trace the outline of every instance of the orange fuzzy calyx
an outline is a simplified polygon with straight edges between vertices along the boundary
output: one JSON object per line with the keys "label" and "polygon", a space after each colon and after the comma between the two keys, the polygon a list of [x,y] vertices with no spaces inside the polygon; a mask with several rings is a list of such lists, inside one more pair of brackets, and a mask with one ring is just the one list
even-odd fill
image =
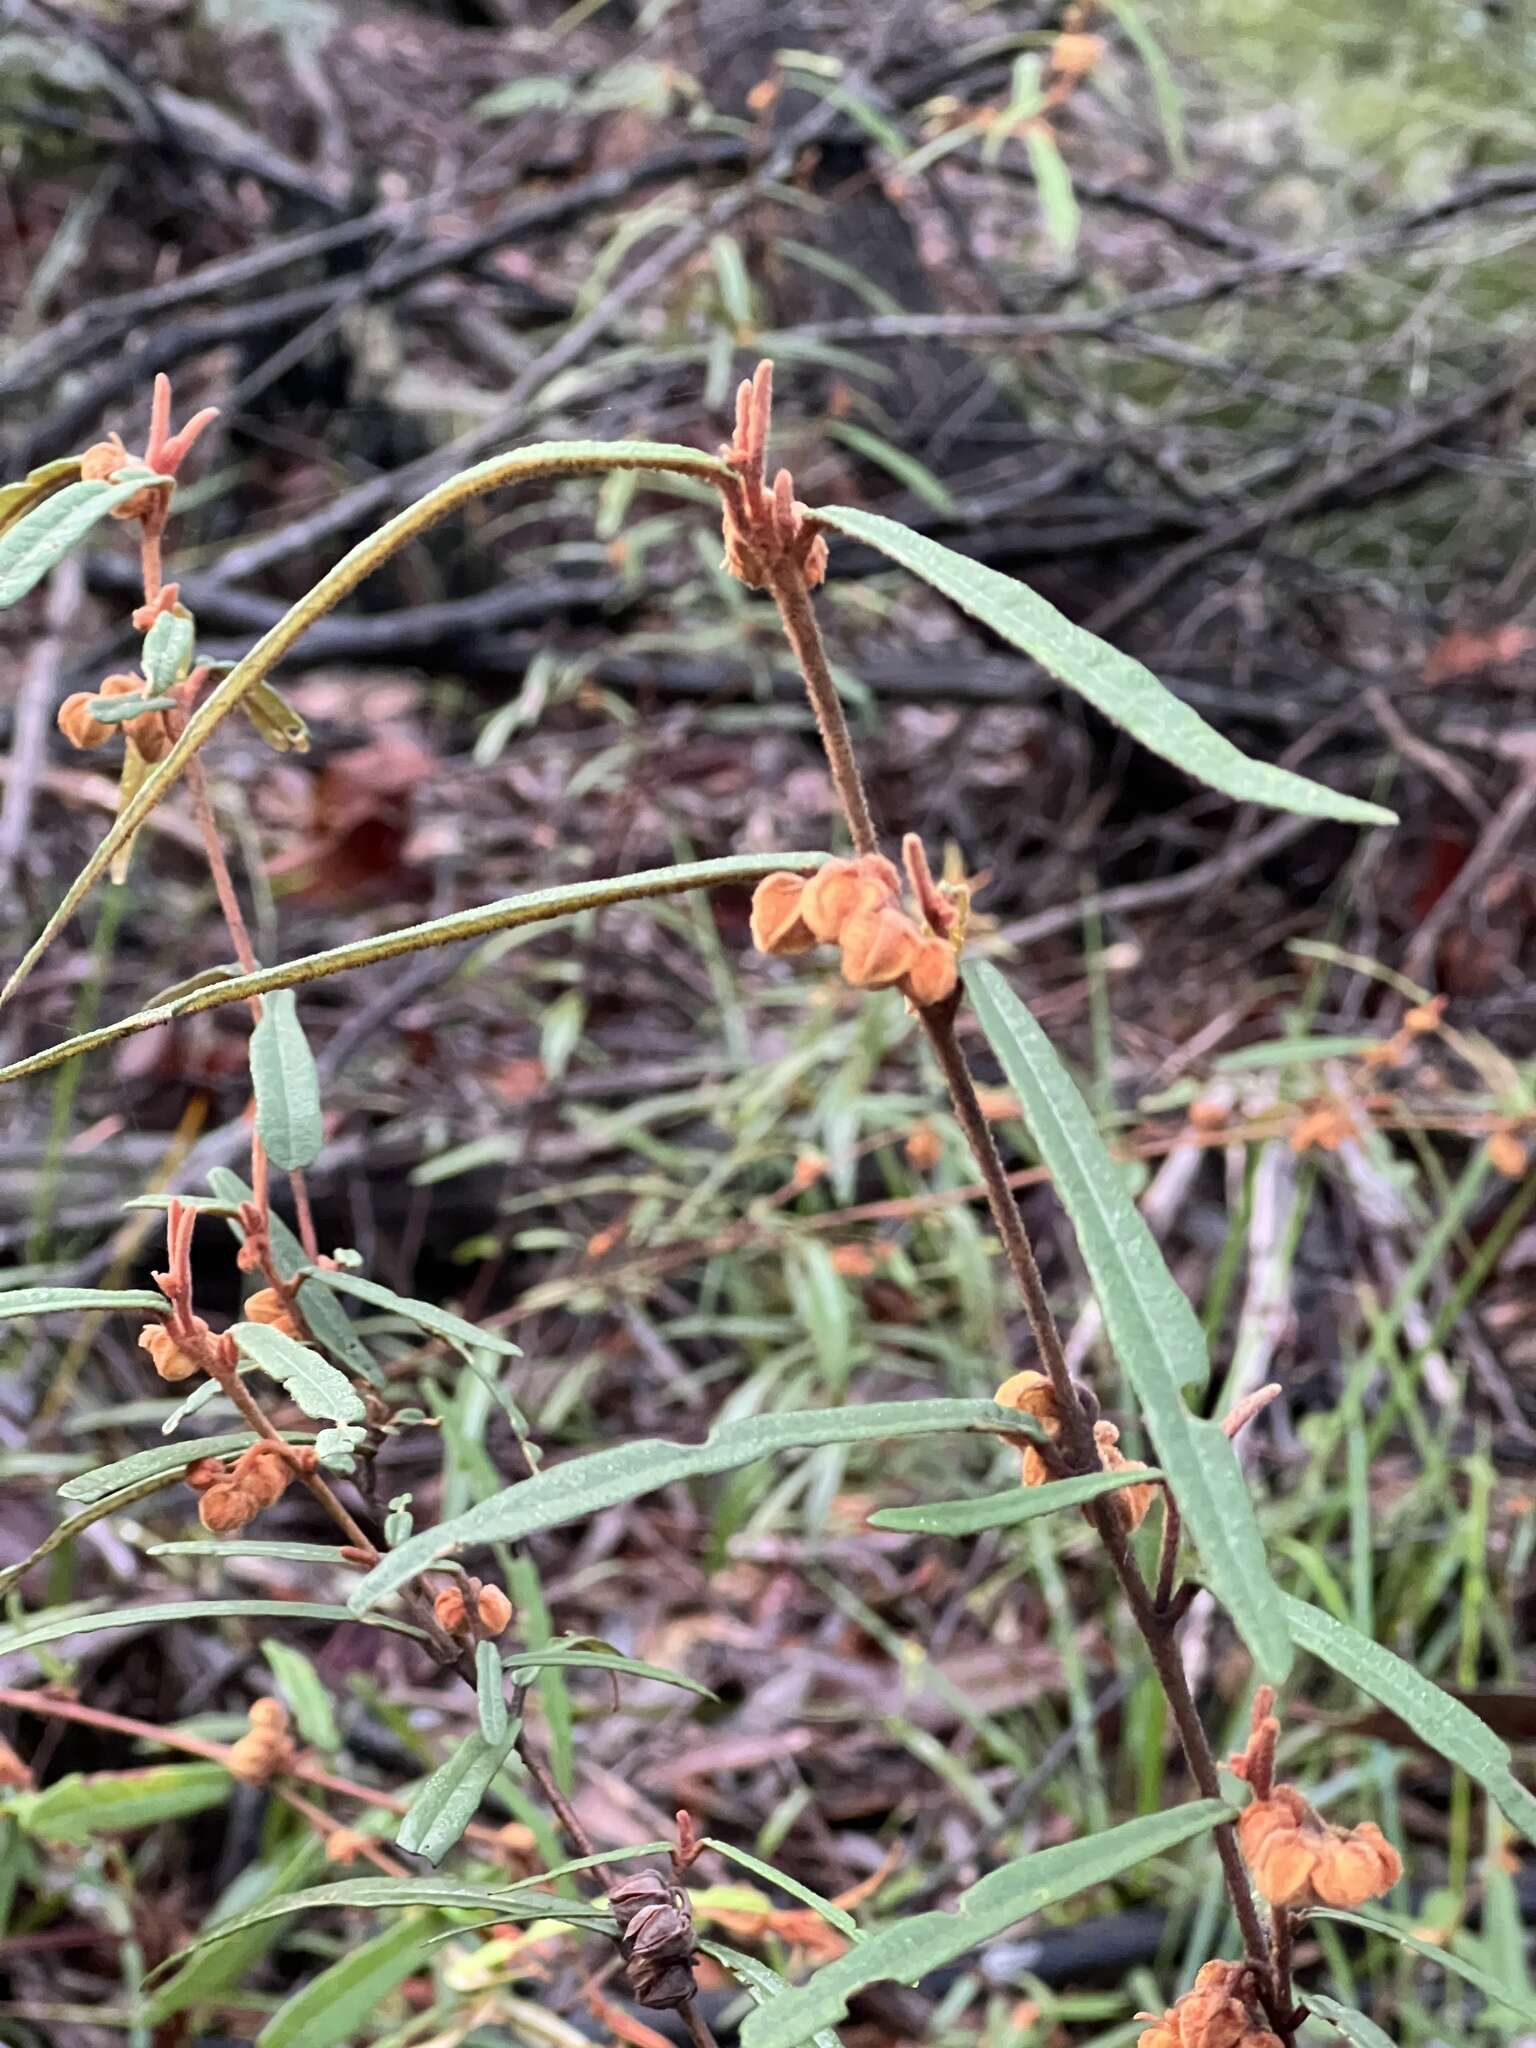
{"label": "orange fuzzy calyx", "polygon": [[810,950],[816,942],[816,936],[803,920],[802,905],[807,884],[800,877],[788,872],[776,872],[764,878],[753,892],[750,926],[753,943],[757,950],[765,954],[795,955]]}
{"label": "orange fuzzy calyx", "polygon": [[244,1303],[242,1312],[246,1320],[271,1327],[298,1341],[300,1332],[282,1295],[275,1288],[268,1286],[257,1291]]}
{"label": "orange fuzzy calyx", "polygon": [[295,1749],[288,1732],[288,1715],[279,1702],[270,1698],[258,1698],[248,1710],[248,1730],[232,1745],[226,1764],[231,1773],[244,1782],[261,1785],[278,1773],[290,1768],[295,1758]]}
{"label": "orange fuzzy calyx", "polygon": [[1200,1968],[1195,1986],[1159,2018],[1146,2013],[1139,2016],[1154,2021],[1138,2037],[1138,2048],[1280,2048],[1280,2043],[1244,1996],[1249,1976],[1244,1964],[1212,1961]]}
{"label": "orange fuzzy calyx", "polygon": [[826,862],[805,884],[801,907],[802,917],[817,941],[837,943],[848,920],[859,913],[899,905],[900,878],[893,864],[882,856],[871,855],[850,859],[836,859]]}
{"label": "orange fuzzy calyx", "polygon": [[1386,1894],[1402,1876],[1402,1858],[1373,1822],[1346,1829],[1324,1822],[1294,1786],[1279,1783],[1266,1798],[1255,1799],[1237,1820],[1238,1841],[1257,1890],[1269,1904],[1279,1907],[1321,1905],[1351,1908]]}
{"label": "orange fuzzy calyx", "polygon": [[184,1380],[201,1370],[199,1360],[189,1351],[183,1348],[164,1324],[145,1326],[139,1333],[138,1344],[149,1353],[157,1373],[162,1379],[172,1382]]}
{"label": "orange fuzzy calyx", "polygon": [[900,874],[883,855],[830,860],[805,882],[786,872],[767,876],[753,894],[752,935],[759,952],[798,955],[819,941],[840,946],[843,976],[854,987],[875,989],[896,986],[919,1008],[942,1002],[953,993],[957,980],[955,949],[949,938],[913,916],[902,904]]}

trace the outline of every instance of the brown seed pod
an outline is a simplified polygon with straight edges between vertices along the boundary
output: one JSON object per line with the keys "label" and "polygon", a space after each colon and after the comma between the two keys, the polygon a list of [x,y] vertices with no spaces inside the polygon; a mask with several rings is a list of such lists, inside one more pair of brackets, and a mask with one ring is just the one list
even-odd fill
{"label": "brown seed pod", "polygon": [[751,933],[755,949],[765,954],[795,955],[809,950],[815,943],[815,936],[801,919],[800,904],[805,885],[801,878],[785,871],[766,876],[753,892],[751,911]]}
{"label": "brown seed pod", "polygon": [[843,977],[854,987],[874,989],[894,986],[910,972],[923,941],[912,919],[898,907],[887,906],[877,909],[857,912],[844,923],[840,937]]}
{"label": "brown seed pod", "polygon": [[498,1637],[507,1629],[513,1617],[512,1603],[503,1589],[496,1584],[485,1584],[479,1591],[476,1608],[480,1628],[490,1637]]}
{"label": "brown seed pod", "polygon": [[902,984],[904,993],[919,1007],[927,1007],[943,1001],[953,993],[958,979],[957,961],[953,946],[946,940],[935,935],[920,937],[915,955]]}
{"label": "brown seed pod", "polygon": [[150,1355],[156,1371],[162,1379],[172,1382],[184,1380],[201,1370],[197,1358],[180,1346],[164,1324],[148,1325],[139,1332],[138,1342]]}
{"label": "brown seed pod", "polygon": [[663,2009],[681,2006],[693,1996],[696,1988],[693,1974],[694,1934],[688,1893],[670,1885],[657,1871],[645,1871],[624,1879],[609,1890],[608,1903],[620,1930],[620,1943],[631,1988],[640,2004]]}

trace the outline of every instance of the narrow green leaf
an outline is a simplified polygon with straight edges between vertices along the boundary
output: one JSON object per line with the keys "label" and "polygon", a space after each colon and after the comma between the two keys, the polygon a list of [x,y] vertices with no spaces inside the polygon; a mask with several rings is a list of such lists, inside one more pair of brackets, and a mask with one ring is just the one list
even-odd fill
{"label": "narrow green leaf", "polygon": [[231,1920],[251,1904],[285,1893],[306,1880],[324,1857],[320,1837],[307,1833],[285,1854],[246,1867],[223,1894],[205,1923],[210,1945],[189,1959],[162,1981],[149,2001],[143,2017],[149,2028],[158,2027],[175,2014],[215,2000],[252,1970],[270,1947],[277,1931],[275,1920],[249,1928],[233,1940],[213,1942],[220,1920]]}
{"label": "narrow green leaf", "polygon": [[1396,823],[1395,814],[1379,806],[1336,793],[1287,770],[1248,758],[1138,662],[1070,621],[1030,588],[879,514],[842,507],[818,507],[814,515],[819,524],[879,550],[1028,655],[1152,751],[1229,796],[1300,814],[1374,825]]}
{"label": "narrow green leaf", "polygon": [[40,1790],[22,1793],[7,1801],[4,1808],[31,1836],[52,1841],[81,1843],[96,1835],[130,1831],[189,1816],[226,1802],[234,1782],[222,1765],[211,1763],[162,1764],[123,1772],[73,1773]]}
{"label": "narrow green leaf", "polygon": [[[3,1637],[3,1653],[10,1656],[68,1638],[129,1628],[153,1629],[185,1622],[200,1622],[225,1618],[268,1618],[293,1623],[323,1621],[338,1624],[356,1619],[348,1609],[328,1604],[254,1599],[221,1599],[213,1600],[146,1604],[87,1615],[52,1614]],[[375,1617],[373,1623],[419,1639],[426,1639],[422,1630],[391,1617]]]}
{"label": "narrow green leaf", "polygon": [[883,437],[854,422],[839,420],[826,423],[829,435],[877,464],[922,502],[945,518],[959,517],[959,508],[947,487],[927,466]]}
{"label": "narrow green leaf", "polygon": [[612,1929],[612,1919],[589,1903],[543,1890],[520,1888],[495,1889],[430,1878],[360,1878],[281,1894],[244,1913],[205,1930],[184,1949],[158,1966],[162,1971],[216,1942],[240,1935],[248,1929],[288,1915],[337,1909],[389,1911],[425,1905],[447,1911],[482,1910],[497,1920],[525,1922],[550,1919],[578,1926]]}
{"label": "narrow green leaf", "polygon": [[534,892],[329,949],[247,975],[237,975],[72,1038],[0,1069],[0,1083],[21,1079],[144,1030],[205,1010],[422,950],[614,905],[716,886],[749,885],[780,869],[810,874],[826,860],[825,852],[802,852],[733,856]]}
{"label": "narrow green leaf", "polygon": [[682,1689],[713,1701],[717,1696],[707,1686],[679,1672],[643,1661],[626,1657],[617,1651],[606,1649],[585,1649],[553,1644],[541,1647],[520,1648],[501,1653],[504,1667],[519,1673],[533,1673],[548,1669],[594,1669],[644,1679]]}
{"label": "narrow green leaf", "polygon": [[87,708],[93,717],[100,723],[112,725],[149,713],[176,708],[177,699],[170,696],[146,696],[141,693],[122,696],[103,696],[90,698]]}
{"label": "narrow green leaf", "polygon": [[1513,1986],[1457,1952],[1431,1943],[1379,1911],[1350,1911],[1320,1907],[1311,1909],[1307,1917],[1334,1920],[1386,1937],[1450,1974],[1456,1975],[1482,1992],[1491,2002],[1515,2012],[1524,2020],[1536,2022],[1536,2000],[1528,1988]]}
{"label": "narrow green leaf", "polygon": [[508,1732],[508,1715],[504,1687],[502,1654],[493,1642],[483,1640],[477,1643],[475,1651],[477,1704],[481,1736],[487,1744],[493,1746],[504,1743]]}
{"label": "narrow green leaf", "polygon": [[307,1416],[340,1423],[361,1423],[366,1419],[362,1400],[342,1374],[312,1349],[271,1326],[241,1322],[233,1326],[231,1334],[240,1353],[279,1382]]}
{"label": "narrow green leaf", "polygon": [[252,688],[245,701],[246,716],[254,731],[273,751],[307,753],[311,744],[306,720],[270,685],[260,681]]}
{"label": "narrow green leaf", "polygon": [[451,1343],[454,1347],[471,1355],[488,1351],[513,1357],[522,1356],[519,1346],[497,1333],[487,1331],[434,1304],[397,1294],[394,1290],[350,1271],[319,1268],[313,1276],[320,1286],[340,1291],[394,1313]]}
{"label": "narrow green leaf", "polygon": [[24,515],[54,495],[66,485],[80,481],[81,462],[79,456],[62,458],[36,467],[24,478],[0,488],[0,535],[10,529]]}
{"label": "narrow green leaf", "polygon": [[1047,1513],[1074,1506],[1121,1487],[1158,1478],[1158,1472],[1137,1470],[1126,1472],[1101,1472],[1031,1487],[1019,1486],[986,1497],[874,1511],[868,1518],[872,1527],[903,1532],[966,1537],[992,1528],[1013,1526]]}
{"label": "narrow green leaf", "polygon": [[1323,1661],[1405,1722],[1435,1752],[1479,1783],[1526,1839],[1536,1844],[1536,1796],[1513,1776],[1511,1750],[1482,1720],[1408,1663],[1347,1624],[1297,1598],[1283,1596],[1283,1611],[1294,1644]]}
{"label": "narrow green leaf", "polygon": [[278,990],[263,999],[262,1014],[250,1037],[249,1062],[256,1103],[257,1127],[272,1163],[287,1172],[311,1166],[321,1150],[324,1134],[317,1066],[297,1014],[296,997],[291,990]]}
{"label": "narrow green leaf", "polygon": [[1178,1289],[1105,1147],[1087,1105],[1035,1019],[992,966],[983,962],[965,971],[966,986],[1077,1236],[1114,1350],[1141,1406],[1158,1462],[1202,1558],[1213,1590],[1231,1616],[1264,1675],[1277,1683],[1290,1668],[1290,1635],[1269,1570],[1245,1475],[1219,1424],[1194,1418],[1184,1404],[1180,1385],[1206,1379],[1204,1335],[1188,1301]]}
{"label": "narrow green leaf", "polygon": [[36,1286],[0,1291],[0,1320],[40,1314],[83,1311],[133,1310],[142,1313],[165,1313],[167,1306],[165,1297],[155,1292],[140,1289],[106,1290],[65,1286]]}
{"label": "narrow green leaf", "polygon": [[501,1491],[458,1516],[415,1535],[386,1555],[359,1583],[351,1598],[356,1611],[365,1611],[458,1547],[512,1542],[688,1478],[727,1471],[781,1450],[972,1429],[1008,1430],[1017,1422],[1011,1412],[982,1401],[937,1400],[875,1404],[857,1408],[751,1416],[719,1425],[702,1444],[688,1445],[648,1439],[566,1461]]}
{"label": "narrow green leaf", "polygon": [[439,1915],[414,1913],[356,1948],[344,1952],[338,1961],[305,1983],[275,2011],[255,2038],[255,2048],[342,2048],[361,2039],[377,2007],[424,1964],[444,1923]]}
{"label": "narrow green leaf", "polygon": [[703,1845],[750,1871],[766,1882],[796,1898],[853,1942],[863,1939],[862,1931],[847,1911],[748,1852],[712,1837],[706,1837]]}
{"label": "narrow green leaf", "polygon": [[1058,255],[1068,261],[1075,251],[1080,227],[1080,210],[1070,175],[1055,138],[1048,125],[1042,121],[1032,120],[1024,124],[1023,135],[1046,232]]}
{"label": "narrow green leaf", "polygon": [[329,1692],[310,1658],[300,1649],[275,1638],[265,1638],[260,1646],[280,1691],[290,1708],[303,1741],[323,1751],[332,1753],[340,1748],[341,1738]]}
{"label": "narrow green leaf", "polygon": [[0,609],[18,602],[87,534],[96,521],[155,480],[152,472],[141,467],[108,481],[80,481],[68,484],[45,498],[0,532]]}
{"label": "narrow green leaf", "polygon": [[501,1768],[516,1731],[508,1728],[498,1741],[489,1741],[477,1728],[419,1788],[394,1838],[400,1848],[437,1865],[454,1846],[477,1812],[485,1792]]}
{"label": "narrow green leaf", "polygon": [[[162,1444],[68,1479],[56,1489],[63,1500],[89,1504],[158,1476],[181,1475],[193,1461],[206,1457],[221,1457],[244,1448],[255,1439],[250,1431],[238,1431]],[[309,1441],[307,1437],[297,1438],[290,1435],[289,1441]]]}
{"label": "narrow green leaf", "polygon": [[1310,2011],[1330,2024],[1355,2048],[1397,2048],[1388,2035],[1369,2017],[1322,1994],[1310,1991],[1304,1994],[1303,2002]]}
{"label": "narrow green leaf", "polygon": [[190,670],[195,642],[195,623],[191,616],[173,611],[159,613],[144,638],[142,656],[143,673],[156,691],[168,691],[183,680]]}
{"label": "narrow green leaf", "polygon": [[[788,1993],[790,1987],[786,1979],[765,1963],[726,1944],[704,1939],[699,1945],[702,1951],[718,1962],[748,1988],[756,2005],[762,2005]],[[824,2029],[810,2037],[814,2048],[843,2048],[839,2037],[834,2030]]]}
{"label": "narrow green leaf", "polygon": [[163,1542],[147,1545],[144,1552],[148,1556],[216,1556],[222,1559],[249,1558],[345,1567],[348,1562],[341,1546],[294,1541],[230,1538]]}
{"label": "narrow green leaf", "polygon": [[[189,762],[307,630],[395,554],[442,517],[492,490],[535,479],[600,474],[620,470],[653,470],[717,481],[728,473],[721,459],[681,445],[623,441],[548,443],[498,455],[445,481],[356,545],[237,662],[193,714],[176,743],[121,808],[113,824],[76,877],[0,993],[0,1005],[21,984],[98,879],[108,872],[148,815],[177,783]],[[71,486],[0,538],[0,601],[6,602],[4,574],[17,537],[36,520],[54,515],[54,507],[74,490],[122,490],[120,485],[87,486]],[[107,506],[93,506],[86,524]]]}
{"label": "narrow green leaf", "polygon": [[963,1892],[953,1911],[922,1912],[881,1929],[814,1974],[804,1986],[787,1991],[746,2016],[741,2028],[742,2048],[795,2048],[845,2016],[851,1996],[871,1984],[893,1980],[909,1985],[1046,1907],[1113,1878],[1134,1865],[1163,1854],[1234,1816],[1222,1801],[1210,1800],[1185,1805],[1012,1861]]}

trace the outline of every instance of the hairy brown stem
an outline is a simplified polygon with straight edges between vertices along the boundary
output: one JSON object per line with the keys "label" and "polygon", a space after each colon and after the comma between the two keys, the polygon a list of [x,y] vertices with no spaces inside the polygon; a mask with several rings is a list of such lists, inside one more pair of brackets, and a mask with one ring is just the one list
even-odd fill
{"label": "hairy brown stem", "polygon": [[689,1998],[679,2009],[694,2048],[717,2048],[715,2037],[707,2022],[699,2011],[696,1999]]}
{"label": "hairy brown stem", "polygon": [[[1064,1349],[1033,1250],[954,1026],[959,996],[918,1012],[984,1184],[993,1219],[1018,1288],[1039,1355],[1052,1383],[1062,1426],[1058,1445],[1070,1470],[1086,1473],[1099,1465],[1090,1416],[1070,1378]],[[1216,1763],[1178,1652],[1174,1617],[1148,1588],[1114,1504],[1100,1500],[1087,1503],[1085,1512],[1102,1543],[1165,1693],[1187,1765],[1202,1796],[1221,1797]],[[833,686],[807,582],[799,564],[787,558],[776,565],[771,586],[817,718],[832,774],[856,848],[862,855],[878,848],[842,705]],[[1288,2045],[1294,2041],[1287,2000],[1283,2000],[1271,1953],[1231,1823],[1213,1830],[1224,1877],[1249,1961],[1272,2025]]]}

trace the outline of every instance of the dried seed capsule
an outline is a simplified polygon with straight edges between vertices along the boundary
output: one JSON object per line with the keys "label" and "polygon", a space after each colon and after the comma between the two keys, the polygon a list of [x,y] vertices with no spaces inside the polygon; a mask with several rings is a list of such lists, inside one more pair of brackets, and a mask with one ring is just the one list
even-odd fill
{"label": "dried seed capsule", "polygon": [[908,915],[893,905],[856,913],[843,925],[840,937],[844,978],[854,987],[873,989],[895,986],[909,972],[921,944],[921,937]]}
{"label": "dried seed capsule", "polygon": [[808,951],[815,943],[815,937],[799,914],[805,884],[801,878],[785,871],[766,876],[753,893],[751,913],[751,932],[754,945],[761,953],[793,955]]}
{"label": "dried seed capsule", "polygon": [[161,1324],[147,1326],[139,1332],[138,1344],[150,1354],[156,1371],[162,1379],[173,1382],[184,1380],[200,1370],[199,1361],[179,1345],[167,1327]]}
{"label": "dried seed capsule", "polygon": [[510,1624],[513,1616],[512,1603],[503,1589],[494,1584],[486,1584],[480,1588],[476,1607],[480,1628],[491,1637],[500,1636]]}
{"label": "dried seed capsule", "polygon": [[918,1007],[927,1007],[944,1000],[954,992],[958,976],[956,957],[952,944],[936,935],[920,938],[915,956],[903,982],[903,990]]}
{"label": "dried seed capsule", "polygon": [[817,939],[830,942],[839,938],[848,919],[860,912],[898,906],[900,882],[896,867],[882,856],[874,855],[829,861],[805,882],[799,908],[801,917]]}

